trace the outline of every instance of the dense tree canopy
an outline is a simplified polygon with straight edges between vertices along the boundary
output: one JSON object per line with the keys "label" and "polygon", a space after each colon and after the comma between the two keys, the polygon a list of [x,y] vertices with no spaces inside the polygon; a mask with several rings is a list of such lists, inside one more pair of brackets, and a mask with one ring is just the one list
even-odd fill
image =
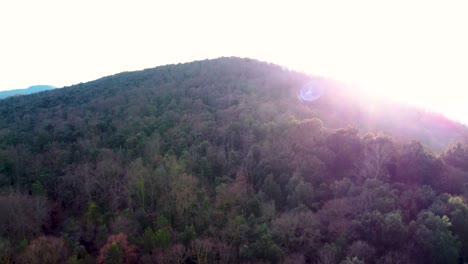
{"label": "dense tree canopy", "polygon": [[373,112],[355,95],[341,85],[327,80],[319,80],[325,89],[322,98],[313,102],[301,102],[296,94],[304,85],[317,78],[253,60],[234,58],[219,59],[167,66],[111,76],[87,83],[32,95],[0,100],[0,263],[9,263],[195,263],[457,263],[468,260],[468,145],[462,138],[468,134],[465,127],[429,113],[386,103]]}

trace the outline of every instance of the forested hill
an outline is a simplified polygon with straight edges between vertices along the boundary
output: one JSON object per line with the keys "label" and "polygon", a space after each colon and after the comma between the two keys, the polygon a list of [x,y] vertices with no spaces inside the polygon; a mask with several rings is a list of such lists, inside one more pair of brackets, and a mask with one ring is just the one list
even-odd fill
{"label": "forested hill", "polygon": [[[387,102],[367,100],[339,83],[287,70],[279,66],[248,59],[222,58],[117,74],[91,82],[26,96],[0,100],[0,263],[310,263],[459,263],[468,259],[468,146],[465,142],[455,143],[467,137],[466,127],[433,114]],[[300,101],[298,97],[299,90],[311,82],[323,88],[323,96],[314,102]]]}

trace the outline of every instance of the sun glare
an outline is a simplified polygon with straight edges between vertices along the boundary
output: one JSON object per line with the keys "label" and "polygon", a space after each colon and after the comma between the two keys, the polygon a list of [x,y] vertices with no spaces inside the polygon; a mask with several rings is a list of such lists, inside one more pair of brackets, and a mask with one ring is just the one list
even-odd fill
{"label": "sun glare", "polygon": [[[118,72],[136,70],[160,65],[227,56],[248,57],[280,64],[295,69],[345,82],[375,94],[441,112],[455,119],[468,122],[468,109],[463,91],[468,88],[466,70],[468,66],[468,40],[465,33],[468,20],[465,1],[390,1],[386,2],[361,0],[337,3],[333,1],[299,1],[289,4],[272,1],[238,1],[229,4],[210,1],[187,2],[182,5],[176,1],[164,2],[142,1],[137,4],[115,1],[83,1],[71,4],[50,0],[48,4],[31,1],[31,8],[25,9],[22,3],[8,2],[0,3],[0,25],[9,25],[1,30],[4,36],[0,53],[1,90],[19,88],[40,83],[62,86],[87,81]],[[110,4],[113,8],[111,13],[107,8]]]}

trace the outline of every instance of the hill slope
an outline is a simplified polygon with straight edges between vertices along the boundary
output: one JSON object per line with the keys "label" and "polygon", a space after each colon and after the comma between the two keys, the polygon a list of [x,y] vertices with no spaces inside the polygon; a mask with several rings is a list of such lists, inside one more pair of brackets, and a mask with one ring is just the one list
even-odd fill
{"label": "hill slope", "polygon": [[[16,261],[30,263],[47,253],[53,255],[61,262],[75,259],[86,263],[101,262],[116,255],[130,262],[157,263],[192,262],[225,263],[281,262],[290,263],[359,263],[357,259],[370,263],[452,263],[468,257],[468,208],[466,204],[468,176],[468,147],[462,144],[451,146],[439,156],[423,145],[441,147],[464,136],[467,128],[438,116],[392,104],[364,100],[337,83],[286,70],[279,66],[248,59],[222,58],[118,74],[87,83],[27,96],[15,97],[0,101],[0,182],[3,192],[0,198],[0,247],[10,247]],[[301,102],[297,96],[299,90],[310,82],[319,83],[324,90],[323,96],[315,102]],[[394,137],[382,135],[378,131],[390,132]],[[419,139],[423,144],[409,139]],[[46,245],[55,245],[53,250]]]}
{"label": "hill slope", "polygon": [[25,95],[39,92],[49,90],[56,88],[55,87],[48,85],[34,85],[36,86],[31,86],[27,88],[23,89],[19,89],[4,91],[0,91],[0,99],[1,99],[13,96],[21,95]]}

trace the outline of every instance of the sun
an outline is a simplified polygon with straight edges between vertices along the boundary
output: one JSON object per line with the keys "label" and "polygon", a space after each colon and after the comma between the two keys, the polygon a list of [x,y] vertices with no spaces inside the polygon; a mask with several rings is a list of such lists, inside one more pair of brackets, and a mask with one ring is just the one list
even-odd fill
{"label": "sun", "polygon": [[[323,54],[315,57],[301,55],[300,49],[294,53],[290,53],[279,59],[291,68],[301,70],[316,76],[321,76],[345,83],[352,89],[374,96],[388,100],[417,107],[426,111],[439,113],[451,119],[468,125],[468,77],[456,70],[464,65],[456,65],[456,59],[445,69],[428,63],[424,60],[419,60],[410,54],[395,54],[393,59],[391,54],[381,55],[377,61],[373,53],[368,54],[361,49],[354,53],[352,51],[335,54],[333,50],[322,49]],[[404,56],[408,59],[403,60]],[[329,56],[322,55],[329,54]]]}

